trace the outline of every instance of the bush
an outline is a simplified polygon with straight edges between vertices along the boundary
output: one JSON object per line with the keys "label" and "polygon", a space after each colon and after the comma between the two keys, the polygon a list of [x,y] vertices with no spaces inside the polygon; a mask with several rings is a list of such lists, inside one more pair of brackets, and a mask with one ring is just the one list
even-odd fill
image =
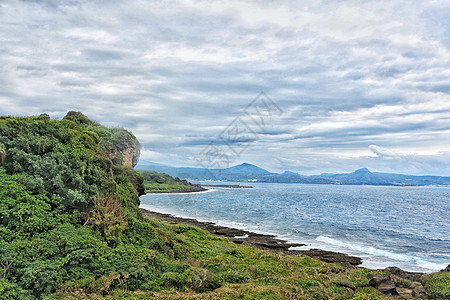
{"label": "bush", "polygon": [[426,291],[427,297],[430,299],[450,299],[450,272],[437,272],[439,273],[434,273],[423,276],[423,279]]}

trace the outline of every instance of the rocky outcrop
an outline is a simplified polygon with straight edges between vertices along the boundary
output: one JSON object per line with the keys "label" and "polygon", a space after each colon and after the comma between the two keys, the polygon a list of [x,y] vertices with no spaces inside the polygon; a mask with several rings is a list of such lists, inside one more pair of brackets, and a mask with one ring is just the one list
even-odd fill
{"label": "rocky outcrop", "polygon": [[109,149],[109,153],[112,160],[115,164],[128,166],[133,168],[138,163],[140,155],[141,147],[140,143],[137,139],[132,133],[123,129],[115,134],[115,141],[114,146]]}
{"label": "rocky outcrop", "polygon": [[96,142],[91,143],[91,148],[98,152],[98,155],[103,157],[105,156],[110,159],[115,168],[110,170],[111,178],[115,172],[116,173],[124,174],[128,177],[135,188],[139,196],[145,194],[145,188],[143,184],[143,179],[133,168],[139,161],[141,146],[136,137],[130,132],[124,129],[116,128],[108,128],[90,119],[80,112],[76,111],[69,111],[63,120],[71,121],[83,127],[92,129],[90,139]]}
{"label": "rocky outcrop", "polygon": [[422,280],[423,273],[410,272],[402,270],[397,267],[389,267],[382,270],[388,272],[369,277],[369,285],[370,285],[384,294],[390,296],[398,296],[399,299],[411,300],[416,299],[426,299],[426,292]]}
{"label": "rocky outcrop", "polygon": [[97,127],[97,126],[105,128],[106,135],[100,130],[103,140],[103,147],[109,157],[115,165],[121,165],[128,166],[132,168],[138,163],[141,149],[141,145],[135,136],[130,132],[124,129],[115,128],[109,129],[100,125],[99,123],[91,120],[79,111],[69,111],[63,119],[64,120],[69,120],[83,126],[93,127]]}
{"label": "rocky outcrop", "polygon": [[306,255],[311,257],[316,258],[322,261],[330,263],[336,263],[349,268],[356,267],[362,263],[362,259],[358,257],[352,256],[342,253],[317,249],[312,249],[308,250],[297,250],[296,253]]}
{"label": "rocky outcrop", "polygon": [[397,267],[390,267],[383,269],[386,271],[401,278],[402,278],[415,282],[421,282],[421,278],[423,274],[424,273],[412,272],[404,271]]}
{"label": "rocky outcrop", "polygon": [[398,296],[399,294],[396,289],[396,286],[394,282],[388,274],[378,274],[369,278],[369,285],[374,288],[386,295],[393,296]]}
{"label": "rocky outcrop", "polygon": [[154,218],[175,224],[186,224],[198,227],[207,231],[214,235],[227,238],[234,243],[252,246],[259,249],[275,252],[282,252],[286,254],[293,255],[303,254],[327,262],[340,264],[346,267],[354,267],[361,263],[361,259],[359,258],[340,253],[322,250],[314,249],[299,251],[301,250],[289,250],[292,247],[306,246],[303,244],[291,243],[278,239],[272,235],[260,234],[239,229],[221,226],[210,222],[203,222],[193,219],[189,219],[177,217],[168,214],[164,214],[141,209],[143,216],[146,217]]}

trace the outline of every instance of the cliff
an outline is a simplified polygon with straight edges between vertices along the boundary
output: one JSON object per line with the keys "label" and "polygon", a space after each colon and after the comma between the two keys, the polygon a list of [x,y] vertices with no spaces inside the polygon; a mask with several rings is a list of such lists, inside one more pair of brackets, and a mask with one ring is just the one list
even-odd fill
{"label": "cliff", "polygon": [[[140,155],[141,146],[137,138],[130,132],[124,129],[114,128],[110,129],[108,139],[102,141],[101,145],[103,146],[103,150],[113,162],[114,164],[128,166],[132,168],[138,163]],[[80,112],[73,111],[69,111],[63,120],[69,120],[81,125],[89,127],[103,127],[98,123],[91,120]],[[103,130],[102,134],[104,139],[107,135]]]}
{"label": "cliff", "polygon": [[115,164],[118,164],[128,166],[134,168],[137,163],[138,163],[140,155],[141,145],[137,139],[132,133],[125,130],[122,130],[117,133],[117,137],[113,147],[109,148],[108,151],[109,156]]}

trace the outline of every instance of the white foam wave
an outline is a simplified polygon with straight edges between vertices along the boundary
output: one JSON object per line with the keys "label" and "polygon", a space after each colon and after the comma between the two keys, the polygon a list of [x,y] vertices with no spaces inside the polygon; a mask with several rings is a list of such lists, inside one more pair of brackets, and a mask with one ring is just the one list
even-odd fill
{"label": "white foam wave", "polygon": [[397,253],[375,248],[371,246],[367,246],[341,241],[328,237],[322,236],[318,236],[316,239],[317,241],[337,247],[342,249],[346,249],[369,255],[366,259],[371,260],[370,256],[380,257],[384,257],[390,259],[392,263],[400,262],[401,263],[406,263],[415,265],[420,268],[426,270],[434,271],[438,271],[446,267],[446,265],[433,263],[422,258],[410,255]]}
{"label": "white foam wave", "polygon": [[157,194],[161,194],[174,195],[178,195],[182,194],[183,195],[187,194],[189,195],[202,194],[212,192],[218,191],[217,189],[209,188],[203,191],[193,192],[188,192],[170,193],[151,193],[146,195]]}

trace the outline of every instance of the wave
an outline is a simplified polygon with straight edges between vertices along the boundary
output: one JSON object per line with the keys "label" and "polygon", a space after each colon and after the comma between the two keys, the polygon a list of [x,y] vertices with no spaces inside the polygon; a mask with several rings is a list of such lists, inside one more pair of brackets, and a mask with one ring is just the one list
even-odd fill
{"label": "wave", "polygon": [[[207,189],[203,191],[191,192],[182,192],[164,193],[153,193],[158,195],[162,194],[166,194],[170,196],[171,195],[189,195],[202,194],[212,192],[218,191],[218,189],[210,188]],[[148,195],[153,195],[151,194],[145,194]]]}
{"label": "wave", "polygon": [[319,236],[315,239],[320,242],[341,248],[350,250],[369,255],[369,258],[365,258],[371,260],[370,256],[379,257],[384,257],[390,259],[393,263],[397,262],[410,264],[415,265],[420,268],[432,271],[438,271],[445,268],[447,266],[444,264],[439,264],[428,261],[422,258],[406,254],[396,253],[380,249],[375,248],[371,246],[366,246],[338,240],[329,237],[323,236]]}

